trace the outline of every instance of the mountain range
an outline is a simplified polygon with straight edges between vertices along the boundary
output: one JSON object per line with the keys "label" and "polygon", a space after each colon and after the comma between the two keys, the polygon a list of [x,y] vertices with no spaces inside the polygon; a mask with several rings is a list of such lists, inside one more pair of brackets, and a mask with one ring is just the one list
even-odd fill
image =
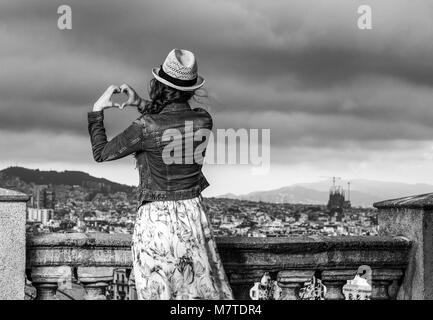
{"label": "mountain range", "polygon": [[64,171],[60,172],[51,170],[52,171],[44,171],[37,169],[31,169],[20,167],[10,167],[0,171],[0,187],[9,188],[28,193],[32,191],[32,185],[47,185],[58,186],[62,185],[71,186],[77,186],[89,190],[97,190],[104,194],[109,194],[119,192],[124,192],[128,194],[132,194],[136,187],[126,185],[114,182],[103,178],[99,178],[92,176],[87,173],[79,171]]}
{"label": "mountain range", "polygon": [[[79,171],[45,171],[20,167],[10,167],[0,171],[0,187],[18,190],[24,192],[31,193],[32,189],[32,185],[41,184],[79,186],[88,191],[97,192],[108,194],[119,192],[124,192],[133,197],[135,193],[136,187],[113,182],[109,180],[92,176],[87,173]],[[326,204],[329,196],[329,189],[331,184],[329,180],[324,180],[316,182],[295,184],[272,190],[258,191],[240,195],[236,195],[231,193],[218,196],[218,198],[228,198],[232,199],[278,203],[321,204]],[[433,192],[433,185],[422,183],[412,184],[397,182],[391,182],[357,179],[358,180],[351,180],[350,202],[355,206],[370,207],[374,202],[406,196]],[[338,185],[343,186],[347,194],[347,180],[339,180]]]}
{"label": "mountain range", "polygon": [[[329,197],[329,191],[331,184],[327,179],[322,181],[296,184],[276,189],[264,191],[257,191],[241,195],[229,194],[220,195],[219,198],[227,198],[243,200],[258,201],[278,203],[293,203],[316,204],[326,204]],[[413,195],[433,192],[433,185],[421,183],[412,184],[397,182],[390,182],[359,179],[351,180],[350,200],[353,206],[371,207],[374,202]],[[343,187],[346,193],[346,199],[348,192],[347,181],[342,180],[337,183]]]}

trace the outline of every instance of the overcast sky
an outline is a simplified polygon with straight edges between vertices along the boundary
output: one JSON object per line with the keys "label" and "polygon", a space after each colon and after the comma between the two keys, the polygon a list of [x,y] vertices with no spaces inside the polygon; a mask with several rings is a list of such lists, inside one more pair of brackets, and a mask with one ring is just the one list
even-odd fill
{"label": "overcast sky", "polygon": [[[275,188],[297,182],[320,180],[324,176],[338,175],[348,179],[361,178],[396,181],[433,183],[433,2],[428,0],[300,1],[287,0],[257,1],[164,1],[81,1],[1,0],[0,10],[0,168],[15,165],[44,169],[81,170],[122,183],[137,184],[138,178],[132,157],[110,163],[98,164],[93,161],[87,129],[87,112],[109,84],[130,83],[144,98],[152,67],[161,64],[171,48],[186,48],[197,54],[200,72],[206,79],[210,108],[216,128],[271,128],[271,170],[265,176],[253,176],[248,166],[206,166],[205,172],[211,185],[204,195],[215,195],[229,192],[238,193]],[[107,131],[111,137],[120,132],[137,117],[136,111],[108,110],[106,114]],[[57,6],[68,3],[72,8],[72,30],[60,31],[57,27]],[[373,30],[359,30],[357,7],[368,3],[373,11]]]}

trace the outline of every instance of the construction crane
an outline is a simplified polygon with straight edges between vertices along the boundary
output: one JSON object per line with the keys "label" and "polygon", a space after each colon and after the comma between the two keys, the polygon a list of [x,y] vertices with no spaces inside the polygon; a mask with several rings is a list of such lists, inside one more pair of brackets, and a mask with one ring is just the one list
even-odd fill
{"label": "construction crane", "polygon": [[349,181],[347,182],[348,188],[348,196],[347,201],[350,202],[350,190],[351,182]]}
{"label": "construction crane", "polygon": [[335,189],[336,185],[336,180],[340,180],[343,178],[336,176],[320,176],[321,178],[325,178],[329,179],[332,178],[333,185],[333,189]]}

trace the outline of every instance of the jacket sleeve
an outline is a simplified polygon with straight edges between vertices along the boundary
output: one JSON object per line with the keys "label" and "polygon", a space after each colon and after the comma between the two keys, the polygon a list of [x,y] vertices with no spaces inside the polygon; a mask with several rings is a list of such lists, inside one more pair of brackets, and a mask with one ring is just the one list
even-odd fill
{"label": "jacket sleeve", "polygon": [[94,160],[99,162],[115,160],[129,155],[142,150],[143,131],[141,126],[135,122],[130,125],[127,129],[109,141],[108,142],[103,122],[104,118],[103,110],[99,112],[88,112],[88,130],[90,135],[93,155]]}

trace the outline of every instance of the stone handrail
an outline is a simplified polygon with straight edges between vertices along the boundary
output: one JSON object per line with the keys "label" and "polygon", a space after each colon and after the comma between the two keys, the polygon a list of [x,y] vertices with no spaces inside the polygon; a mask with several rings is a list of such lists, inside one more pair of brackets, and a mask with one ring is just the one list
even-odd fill
{"label": "stone handrail", "polygon": [[364,265],[370,266],[373,272],[373,299],[395,299],[395,291],[407,265],[410,243],[406,238],[383,237],[318,237],[284,238],[250,238],[222,239],[218,242],[225,268],[230,277],[231,284],[238,296],[244,299],[248,298],[248,290],[252,282],[257,281],[265,271],[273,272],[275,277],[283,291],[283,299],[296,299],[300,286],[314,275],[320,277],[328,289],[327,299],[343,299],[342,288],[346,281],[353,278],[359,266]]}
{"label": "stone handrail", "polygon": [[[217,238],[217,245],[236,298],[247,299],[253,283],[259,281],[264,273],[275,292],[282,291],[281,299],[298,299],[301,286],[314,276],[313,284],[325,285],[327,289],[325,299],[343,299],[342,286],[360,270],[371,270],[371,299],[433,299],[433,193],[385,201],[374,204],[378,211],[379,237],[313,237],[291,238]],[[57,234],[25,235],[25,224],[27,195],[0,188],[0,299],[24,299],[25,274],[36,289],[38,299],[54,299],[61,280],[74,279],[86,290],[85,299],[105,299],[107,286],[113,285],[116,289],[118,282],[128,277],[128,293],[134,292],[134,285],[130,247],[131,235],[87,234]],[[113,273],[115,268],[123,268],[115,274],[122,277],[113,282]],[[370,267],[357,269],[364,264]],[[351,283],[346,289],[362,280]],[[123,292],[117,298],[127,293]]]}
{"label": "stone handrail", "polygon": [[[373,288],[372,299],[394,299],[408,262],[411,243],[406,238],[385,236],[386,237],[317,237],[283,238],[217,238],[217,244],[227,274],[236,298],[241,299],[249,299],[249,290],[255,282],[259,281],[264,272],[269,272],[282,289],[282,299],[296,299],[301,286],[314,275],[322,280],[328,289],[326,299],[343,299],[342,286],[355,275],[359,266],[368,265],[372,270]],[[88,234],[41,234],[27,237],[27,267],[29,276],[37,290],[39,299],[47,299],[54,298],[59,279],[69,273],[77,278],[86,289],[86,299],[103,299],[106,288],[111,284],[115,267],[132,269],[132,259],[130,251],[131,239],[130,235],[92,233]]]}

